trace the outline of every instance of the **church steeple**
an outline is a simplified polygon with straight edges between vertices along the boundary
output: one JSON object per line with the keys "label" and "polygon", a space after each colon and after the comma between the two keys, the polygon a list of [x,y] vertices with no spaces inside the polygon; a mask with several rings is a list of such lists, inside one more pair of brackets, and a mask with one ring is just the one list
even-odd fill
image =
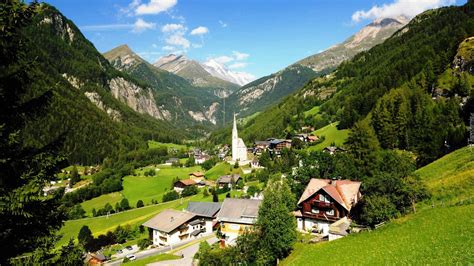
{"label": "church steeple", "polygon": [[234,112],[233,117],[234,115],[233,126],[232,135],[232,139],[238,139],[238,134],[236,120],[236,116]]}

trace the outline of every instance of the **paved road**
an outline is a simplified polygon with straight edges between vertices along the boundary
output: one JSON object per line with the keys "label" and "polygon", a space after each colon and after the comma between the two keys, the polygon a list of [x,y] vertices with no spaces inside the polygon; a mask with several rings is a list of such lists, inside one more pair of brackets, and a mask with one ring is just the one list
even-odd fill
{"label": "paved road", "polygon": [[[133,254],[136,256],[137,260],[145,258],[151,256],[167,252],[180,247],[194,241],[196,241],[200,239],[207,239],[205,238],[215,239],[214,235],[206,235],[199,238],[194,239],[186,241],[184,241],[171,247],[168,246],[159,248],[155,248],[138,252]],[[108,261],[110,262],[105,262],[104,265],[113,266],[121,265],[122,263],[122,259],[118,259],[120,260]],[[195,246],[199,247],[199,242],[197,242],[197,243],[190,246],[191,247]],[[178,251],[177,255],[182,255]],[[194,254],[197,250],[191,255],[194,256]],[[188,247],[184,249],[182,250],[184,250],[188,248]],[[216,239],[216,240],[214,242],[218,240]]]}
{"label": "paved road", "polygon": [[[200,242],[198,242],[175,253],[174,254],[174,255],[183,256],[183,258],[182,259],[174,260],[164,261],[148,264],[148,266],[159,266],[180,265],[184,265],[188,266],[192,265],[193,258],[195,254],[198,251]],[[218,241],[217,237],[212,237],[212,238],[205,240],[211,245]]]}

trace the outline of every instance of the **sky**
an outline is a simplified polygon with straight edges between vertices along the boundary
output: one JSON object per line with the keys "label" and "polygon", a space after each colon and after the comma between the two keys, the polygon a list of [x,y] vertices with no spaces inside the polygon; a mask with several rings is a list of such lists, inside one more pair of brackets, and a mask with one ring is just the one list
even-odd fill
{"label": "sky", "polygon": [[45,0],[54,6],[75,23],[86,37],[91,41],[100,52],[105,52],[125,43],[143,58],[152,63],[162,56],[172,53],[185,55],[189,58],[202,62],[213,58],[233,71],[250,73],[256,78],[276,72],[297,61],[343,41],[376,18],[404,15],[410,18],[427,9],[443,6],[464,4],[467,0],[236,0],[53,0]]}

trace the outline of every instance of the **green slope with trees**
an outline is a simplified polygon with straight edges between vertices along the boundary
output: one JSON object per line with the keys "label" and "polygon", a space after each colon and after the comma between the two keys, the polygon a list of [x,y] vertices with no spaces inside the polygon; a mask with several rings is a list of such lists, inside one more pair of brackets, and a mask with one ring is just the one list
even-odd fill
{"label": "green slope with trees", "polygon": [[[109,81],[116,77],[121,77],[130,82],[139,85],[137,81],[115,70],[107,61],[82,34],[77,27],[54,8],[46,4],[42,4],[37,7],[37,12],[32,21],[23,31],[23,37],[28,45],[25,56],[33,60],[34,67],[30,71],[34,81],[26,97],[33,97],[42,93],[47,89],[51,90],[53,94],[52,102],[47,114],[36,120],[28,121],[23,137],[29,145],[39,146],[61,135],[65,138],[64,149],[71,163],[96,164],[101,162],[106,157],[113,157],[124,151],[146,146],[145,139],[154,139],[166,142],[175,142],[181,140],[184,136],[167,123],[136,112],[112,96],[109,87]],[[92,93],[98,96],[103,105],[109,112],[103,111],[86,97],[85,92]],[[119,113],[115,117],[110,114]]]}

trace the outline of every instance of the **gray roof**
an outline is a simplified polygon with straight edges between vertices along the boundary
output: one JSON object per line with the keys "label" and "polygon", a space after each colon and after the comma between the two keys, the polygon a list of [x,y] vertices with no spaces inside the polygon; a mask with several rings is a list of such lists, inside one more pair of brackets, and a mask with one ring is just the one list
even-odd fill
{"label": "gray roof", "polygon": [[223,203],[221,208],[216,218],[220,221],[237,223],[246,224],[254,224],[258,215],[258,211],[262,200],[252,199],[240,199],[226,198]]}
{"label": "gray roof", "polygon": [[240,179],[240,175],[236,174],[232,174],[234,175],[225,175],[218,178],[217,183],[230,184],[232,183],[232,178],[234,182],[236,182]]}
{"label": "gray roof", "polygon": [[221,208],[221,203],[217,202],[189,202],[186,210],[197,215],[204,217],[213,218]]}
{"label": "gray roof", "polygon": [[161,212],[157,215],[143,224],[143,226],[167,233],[169,233],[195,217],[196,214],[168,209]]}

